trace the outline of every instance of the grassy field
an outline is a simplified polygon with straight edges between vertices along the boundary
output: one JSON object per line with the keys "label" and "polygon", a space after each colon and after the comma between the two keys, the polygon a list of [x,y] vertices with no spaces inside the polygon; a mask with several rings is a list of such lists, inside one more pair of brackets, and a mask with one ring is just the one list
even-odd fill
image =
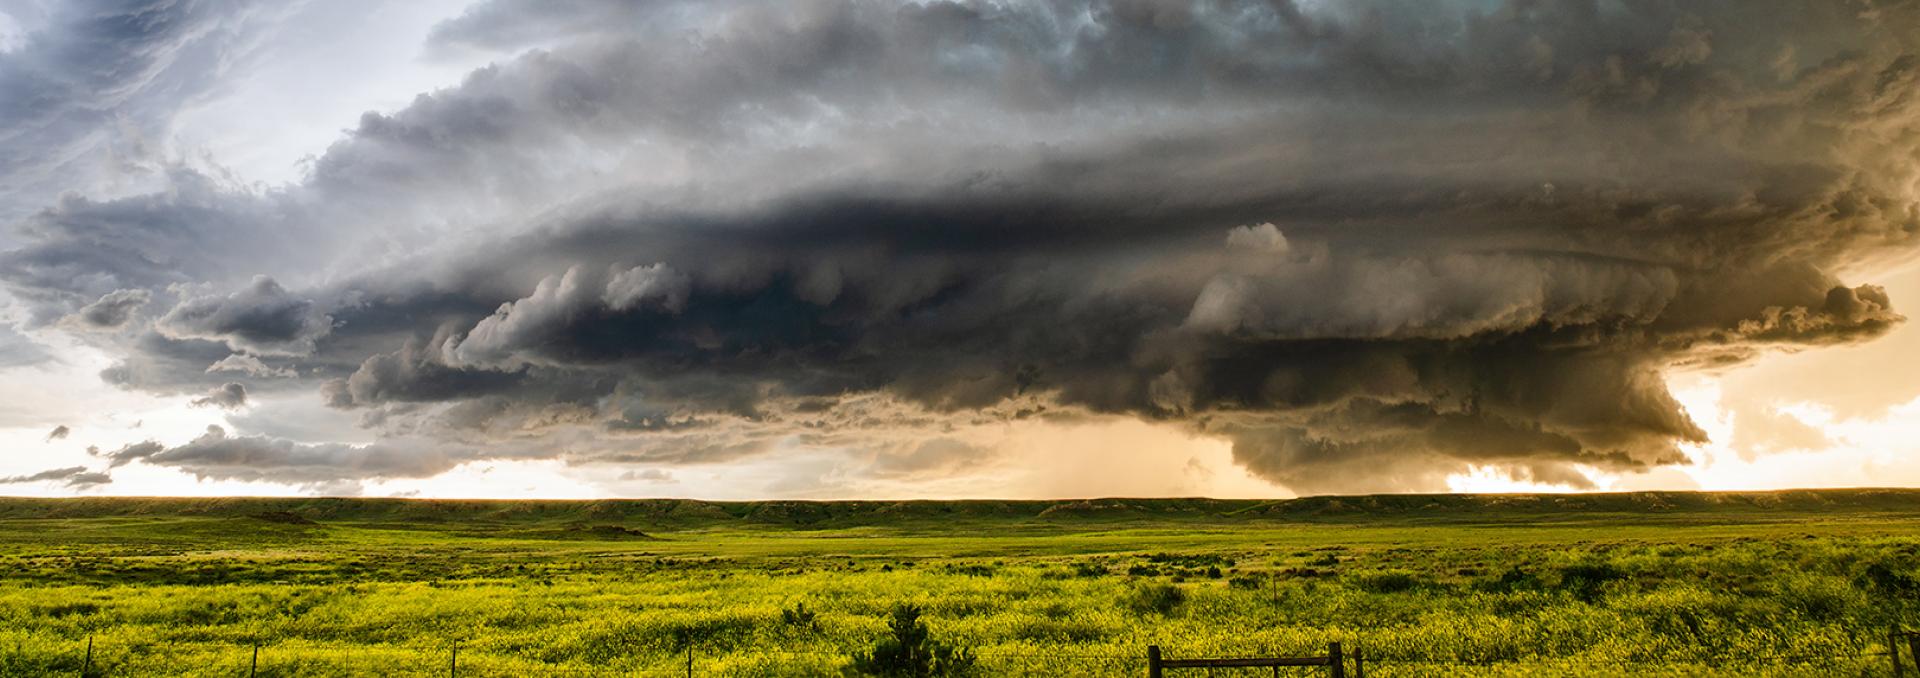
{"label": "grassy field", "polygon": [[1078,502],[474,502],[334,499],[0,499],[0,675],[192,675],[247,675],[258,642],[260,676],[445,675],[456,660],[459,675],[686,675],[690,656],[695,675],[839,675],[851,656],[880,638],[895,603],[918,603],[935,638],[974,650],[981,675],[1145,675],[1145,647],[1157,643],[1172,657],[1318,654],[1333,640],[1368,654],[1367,675],[1887,675],[1889,628],[1920,628],[1920,491],[1853,490],[1759,493],[1326,497],[1287,501],[1105,500]]}

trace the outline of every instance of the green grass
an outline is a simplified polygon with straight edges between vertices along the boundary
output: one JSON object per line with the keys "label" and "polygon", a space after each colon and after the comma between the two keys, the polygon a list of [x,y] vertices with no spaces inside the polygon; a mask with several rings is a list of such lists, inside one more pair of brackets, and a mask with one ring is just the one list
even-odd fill
{"label": "green grass", "polygon": [[1086,502],[472,502],[329,499],[0,499],[0,675],[80,675],[87,638],[95,641],[93,667],[107,675],[243,675],[259,641],[262,676],[446,675],[450,647],[458,643],[461,675],[684,673],[689,648],[700,675],[834,675],[881,634],[895,602],[920,604],[936,638],[975,649],[988,675],[1143,675],[1148,644],[1180,657],[1318,653],[1333,640],[1369,654],[1368,675],[1857,675],[1887,672],[1886,630],[1920,624],[1920,491],[1862,490],[1770,493],[1330,497],[1289,501],[1105,500]]}

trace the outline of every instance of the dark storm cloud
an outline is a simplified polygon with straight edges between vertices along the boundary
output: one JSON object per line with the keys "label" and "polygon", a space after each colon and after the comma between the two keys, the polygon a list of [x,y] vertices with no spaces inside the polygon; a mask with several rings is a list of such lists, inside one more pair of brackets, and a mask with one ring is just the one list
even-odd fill
{"label": "dark storm cloud", "polygon": [[440,353],[441,341],[409,341],[397,351],[370,356],[348,377],[327,382],[322,389],[329,404],[339,407],[399,402],[436,402],[479,397],[516,388],[525,381],[524,373],[487,370],[464,370],[448,365]]}
{"label": "dark storm cloud", "polygon": [[315,341],[331,330],[332,318],[319,311],[312,300],[299,298],[290,294],[269,276],[255,276],[250,285],[232,294],[200,296],[185,299],[155,322],[155,329],[170,338],[223,341],[230,349],[270,355],[303,355],[311,352]]}
{"label": "dark storm cloud", "polygon": [[78,194],[65,194],[51,205],[24,218],[16,228],[27,244],[0,254],[0,277],[14,294],[37,305],[38,315],[58,317],[109,295],[149,292],[151,297],[171,296],[168,286],[214,281],[224,285],[242,282],[260,266],[283,266],[294,252],[318,253],[311,229],[288,228],[290,207],[285,202],[252,194],[230,192],[212,179],[191,169],[173,168],[167,172],[168,191],[98,201]]}
{"label": "dark storm cloud", "polygon": [[126,324],[136,311],[150,300],[151,293],[143,289],[124,289],[107,293],[94,302],[83,307],[72,317],[86,327],[104,329],[117,329]]}
{"label": "dark storm cloud", "polygon": [[[1842,284],[1836,271],[1910,255],[1920,236],[1914,193],[1920,78],[1914,7],[1791,2],[1465,4],[1381,1],[1306,7],[1287,2],[884,3],[534,4],[498,0],[438,28],[433,47],[508,50],[539,44],[395,112],[369,114],[313,163],[307,182],[271,195],[187,191],[100,203],[74,197],[28,222],[36,239],[0,262],[0,275],[24,295],[76,305],[116,290],[223,280],[284,265],[328,283],[187,294],[135,345],[110,378],[148,390],[201,391],[218,356],[174,359],[207,347],[309,360],[318,373],[292,380],[386,432],[487,445],[536,440],[569,462],[712,463],[795,445],[894,450],[873,474],[957,473],[977,459],[962,447],[907,446],[983,420],[1093,412],[1167,420],[1232,439],[1239,462],[1298,491],[1433,489],[1472,464],[1521,478],[1583,487],[1582,466],[1625,472],[1685,461],[1677,444],[1704,440],[1660,378],[1672,364],[1727,364],[1769,347],[1866,340],[1902,321],[1880,288]],[[202,475],[309,483],[385,472],[355,448],[222,437],[169,463]],[[166,257],[144,257],[108,234],[146,234]],[[385,238],[401,244],[373,258],[354,248]],[[212,249],[182,250],[170,231]]]}
{"label": "dark storm cloud", "polygon": [[164,394],[198,393],[231,380],[231,376],[207,372],[207,368],[231,355],[229,347],[219,342],[196,339],[177,340],[149,330],[130,340],[122,359],[101,371],[100,376],[104,382],[120,387]]}
{"label": "dark storm cloud", "polygon": [[66,468],[52,469],[32,474],[0,477],[0,485],[20,484],[27,483],[57,481],[72,489],[83,489],[111,483],[111,478],[107,473],[88,471],[84,465]]}

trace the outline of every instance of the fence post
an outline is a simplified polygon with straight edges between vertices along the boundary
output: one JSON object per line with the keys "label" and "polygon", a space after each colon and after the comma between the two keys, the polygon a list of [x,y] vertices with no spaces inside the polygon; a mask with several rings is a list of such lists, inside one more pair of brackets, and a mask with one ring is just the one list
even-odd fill
{"label": "fence post", "polygon": [[259,644],[257,641],[253,644],[252,651],[252,657],[250,663],[249,673],[248,674],[249,678],[254,678],[257,672],[258,657],[259,651]]}
{"label": "fence post", "polygon": [[457,664],[458,646],[456,642],[450,649],[449,670],[449,678],[457,678]]}
{"label": "fence post", "polygon": [[693,678],[694,674],[694,649],[692,643],[689,643],[687,647],[687,653],[686,674],[688,678]]}
{"label": "fence post", "polygon": [[87,645],[83,662],[83,666],[80,674],[81,678],[88,678],[91,673],[91,659],[93,652],[93,637],[89,635],[87,641]]}
{"label": "fence post", "polygon": [[1903,632],[1909,647],[1910,652],[1916,664],[1916,668],[1920,668],[1920,632]]}
{"label": "fence post", "polygon": [[1328,647],[1328,657],[1331,670],[1330,675],[1334,678],[1344,678],[1344,662],[1342,653],[1340,643],[1336,642],[1331,642]]}
{"label": "fence post", "polygon": [[[1888,635],[1888,643],[1889,649],[1888,653],[1892,663],[1893,675],[1896,678],[1901,678],[1905,675],[1900,658],[1899,645],[1899,636],[1898,627],[1890,629]],[[1920,663],[1920,656],[1916,656],[1916,661]]]}
{"label": "fence post", "polygon": [[1156,645],[1150,645],[1148,649],[1148,660],[1149,678],[1162,678],[1163,674],[1161,652],[1160,647]]}
{"label": "fence post", "polygon": [[1365,678],[1363,659],[1363,647],[1356,646],[1353,650],[1354,678]]}

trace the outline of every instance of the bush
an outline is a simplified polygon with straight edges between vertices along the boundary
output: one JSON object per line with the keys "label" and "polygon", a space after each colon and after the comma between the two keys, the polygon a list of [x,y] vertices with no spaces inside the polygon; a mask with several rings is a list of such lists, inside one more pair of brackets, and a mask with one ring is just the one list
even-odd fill
{"label": "bush", "polygon": [[1372,593],[1396,593],[1408,591],[1418,587],[1422,582],[1412,574],[1404,571],[1363,572],[1350,578],[1353,585],[1360,590]]}
{"label": "bush", "polygon": [[1626,574],[1611,563],[1599,562],[1575,564],[1561,568],[1561,578],[1559,588],[1570,593],[1583,602],[1593,603],[1603,595],[1603,587],[1608,583],[1626,579]]}
{"label": "bush", "polygon": [[1866,567],[1859,578],[1864,588],[1891,594],[1904,594],[1920,591],[1920,580],[1882,562],[1875,562]]}
{"label": "bush", "polygon": [[1538,576],[1517,566],[1513,566],[1496,578],[1479,582],[1475,587],[1481,590],[1491,592],[1500,592],[1529,591],[1539,590],[1543,587]]}
{"label": "bush", "polygon": [[1186,592],[1179,587],[1170,584],[1151,583],[1133,587],[1128,593],[1123,601],[1128,608],[1140,614],[1155,613],[1163,615],[1171,614],[1186,601]]}
{"label": "bush", "polygon": [[892,678],[924,678],[969,676],[974,675],[976,659],[969,649],[950,646],[932,639],[927,626],[920,621],[921,608],[910,604],[898,604],[892,608],[888,636],[878,640],[871,651],[856,654],[846,672],[850,675]]}
{"label": "bush", "polygon": [[813,630],[818,628],[816,611],[806,609],[803,602],[797,602],[794,608],[781,610],[781,620],[783,624],[792,627],[798,627]]}

